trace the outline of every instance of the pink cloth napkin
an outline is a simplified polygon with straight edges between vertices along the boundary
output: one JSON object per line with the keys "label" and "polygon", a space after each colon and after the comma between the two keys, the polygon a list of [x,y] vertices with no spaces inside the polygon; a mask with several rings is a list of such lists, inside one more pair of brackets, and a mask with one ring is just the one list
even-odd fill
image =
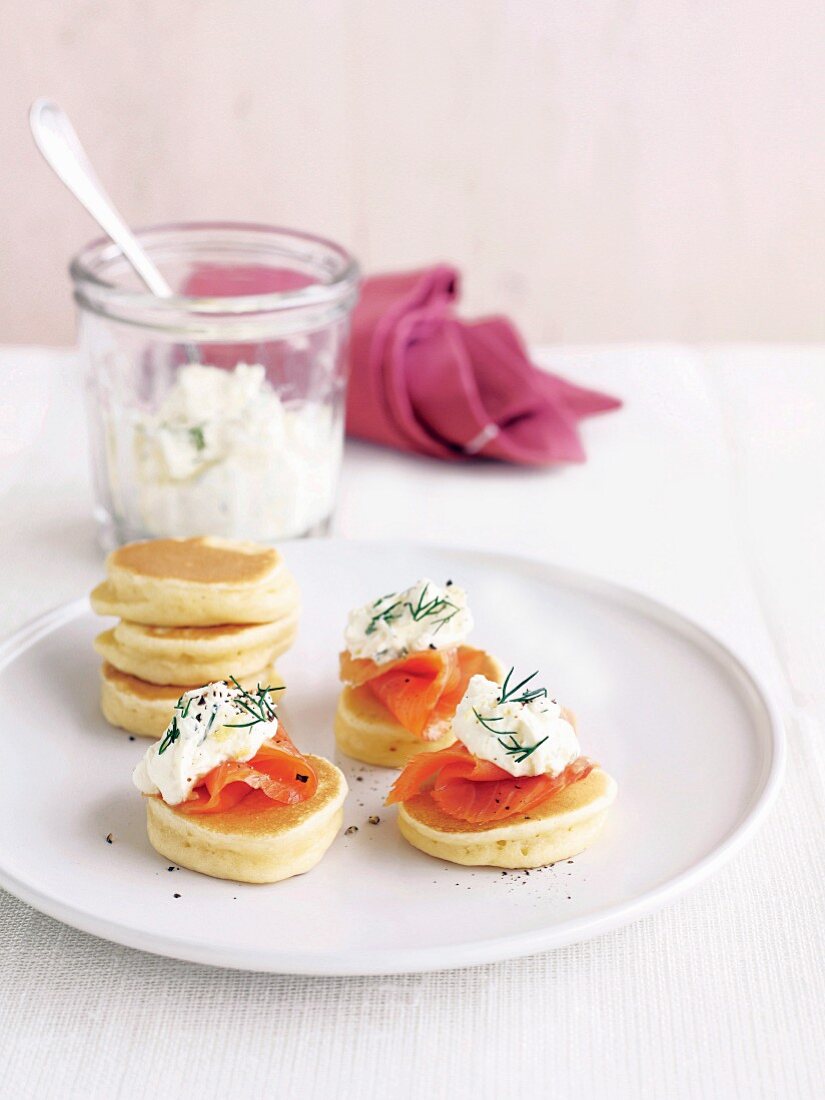
{"label": "pink cloth napkin", "polygon": [[453,308],[459,293],[459,273],[449,266],[441,265],[417,272],[376,276],[365,281],[354,313],[346,429],[352,435],[391,447],[455,461],[478,455],[525,465],[542,465],[586,460],[577,422],[585,416],[621,407],[619,399],[574,385],[533,366],[516,331],[506,319],[497,317],[471,322],[457,318]]}
{"label": "pink cloth napkin", "polygon": [[[529,466],[584,461],[585,455],[578,428],[580,418],[620,407],[620,400],[577,386],[533,366],[515,329],[506,319],[497,317],[471,322],[458,318],[453,308],[459,296],[459,274],[452,266],[440,265],[422,271],[375,276],[364,281],[353,317],[347,411],[347,433],[379,444],[449,460],[460,460],[479,455]],[[253,266],[219,267],[204,265],[191,274],[184,287],[187,294],[220,296],[292,289],[309,284],[312,280],[293,271]],[[229,367],[257,351],[242,345],[217,345],[203,349],[211,364]]]}

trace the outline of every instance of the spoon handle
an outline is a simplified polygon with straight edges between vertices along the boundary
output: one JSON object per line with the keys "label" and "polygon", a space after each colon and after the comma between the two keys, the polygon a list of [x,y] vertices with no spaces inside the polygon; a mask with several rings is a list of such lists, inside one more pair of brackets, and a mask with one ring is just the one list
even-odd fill
{"label": "spoon handle", "polygon": [[30,126],[39,150],[57,175],[121,251],[149,290],[158,297],[167,298],[174,294],[168,283],[144,250],[119,213],[99,181],[68,117],[58,105],[42,97],[34,102],[30,111]]}

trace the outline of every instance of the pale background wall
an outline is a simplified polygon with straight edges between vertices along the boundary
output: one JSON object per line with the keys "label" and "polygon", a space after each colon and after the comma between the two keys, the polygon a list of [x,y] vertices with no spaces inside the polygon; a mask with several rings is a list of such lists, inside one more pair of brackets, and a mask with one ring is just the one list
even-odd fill
{"label": "pale background wall", "polygon": [[41,93],[65,105],[115,199],[133,224],[181,218],[246,218],[315,229],[349,244],[369,271],[449,258],[464,267],[467,311],[507,310],[532,340],[715,339],[811,340],[824,338],[825,150],[820,122],[825,90],[825,4],[813,0],[321,0],[0,0],[0,140],[3,184],[0,199],[0,341],[65,342],[72,337],[72,312],[64,268],[68,255],[93,234],[90,221],[40,162],[27,131],[26,106]]}

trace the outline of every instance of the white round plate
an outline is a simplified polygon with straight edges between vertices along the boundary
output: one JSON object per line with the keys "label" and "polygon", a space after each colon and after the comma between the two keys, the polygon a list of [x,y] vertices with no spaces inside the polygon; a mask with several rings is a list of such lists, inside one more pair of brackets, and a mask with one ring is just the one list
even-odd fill
{"label": "white round plate", "polygon": [[109,727],[98,712],[98,660],[90,643],[101,625],[81,598],[20,630],[0,651],[0,746],[0,883],[27,903],[79,929],[137,948],[196,962],[254,970],[322,975],[413,972],[488,962],[580,941],[629,922],[671,900],[721,865],[752,833],[778,788],[783,758],[782,732],[767,697],[730,651],[677,614],[639,595],[574,573],[507,556],[394,544],[366,544],[321,540],[288,544],[285,555],[302,588],[304,609],[299,641],[279,664],[289,687],[282,717],[299,748],[336,757],[331,725],[337,694],[337,655],[348,609],[423,576],[458,582],[469,591],[476,624],[472,640],[525,674],[539,667],[542,681],[577,713],[583,749],[616,778],[620,792],[605,831],[593,848],[575,860],[530,873],[464,868],[430,858],[405,844],[383,799],[395,773],[338,758],[351,786],[344,822],[358,831],[340,835],[319,866],[304,876],[269,886],[241,885],[171,869],[146,841],[143,801],[131,784],[131,771],[149,743]]}

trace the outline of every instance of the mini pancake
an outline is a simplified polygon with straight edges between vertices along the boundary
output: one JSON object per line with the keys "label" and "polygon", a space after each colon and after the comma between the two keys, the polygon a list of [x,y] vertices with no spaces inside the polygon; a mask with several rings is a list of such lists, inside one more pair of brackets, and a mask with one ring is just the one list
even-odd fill
{"label": "mini pancake", "polygon": [[298,613],[276,623],[249,625],[242,624],[206,627],[158,627],[121,621],[114,629],[103,632],[94,641],[95,650],[118,670],[155,684],[198,686],[234,675],[240,677],[269,666],[291,646],[297,632]]}
{"label": "mini pancake", "polygon": [[[341,751],[353,758],[371,765],[400,768],[415,756],[445,748],[455,741],[450,722],[445,721],[443,733],[436,740],[425,740],[406,730],[372,692],[367,683],[357,687],[345,686],[340,693],[334,722],[336,742]],[[482,671],[490,679],[500,682],[503,672],[500,664],[494,657],[485,654],[487,665]]]}
{"label": "mini pancake", "polygon": [[[189,687],[182,685],[155,685],[121,671],[105,661],[101,668],[101,682],[100,703],[103,714],[110,723],[131,733],[156,739],[162,736],[173,716],[175,705],[180,697]],[[284,684],[274,664],[252,674],[238,677],[239,683],[248,690],[255,690],[258,685],[276,687]],[[284,691],[274,693],[275,701],[280,702],[285,695]]]}
{"label": "mini pancake", "polygon": [[616,782],[600,768],[595,768],[589,775],[552,796],[529,814],[487,824],[471,825],[445,814],[426,791],[399,805],[398,824],[402,834],[411,845],[436,858],[467,866],[490,866],[513,869],[542,867],[578,855],[594,841],[602,830],[608,811],[616,796]]}
{"label": "mini pancake", "polygon": [[338,768],[325,758],[309,755],[307,759],[318,776],[318,788],[314,796],[306,802],[289,805],[273,804],[272,808],[253,813],[234,811],[212,814],[188,815],[166,804],[159,797],[145,796],[149,842],[169,862],[214,877],[249,883],[273,883],[308,871],[318,863],[335,838],[343,822],[343,804],[348,790],[345,778]]}
{"label": "mini pancake", "polygon": [[107,556],[107,579],[95,588],[91,597],[92,608],[99,614],[156,626],[201,626],[273,622],[295,613],[300,602],[297,585],[276,548],[212,537],[183,539],[160,539],[127,544]]}

